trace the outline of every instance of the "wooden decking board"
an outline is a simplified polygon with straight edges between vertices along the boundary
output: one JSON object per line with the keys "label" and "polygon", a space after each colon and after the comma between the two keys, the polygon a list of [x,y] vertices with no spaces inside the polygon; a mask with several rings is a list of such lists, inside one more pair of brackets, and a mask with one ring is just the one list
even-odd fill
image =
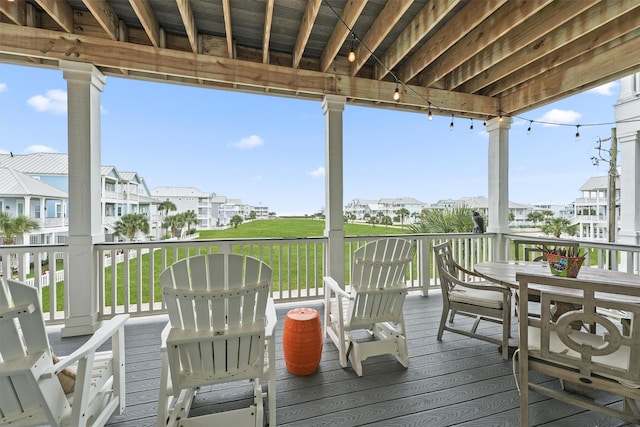
{"label": "wooden decking board", "polygon": [[[377,426],[381,427],[406,426],[519,426],[519,397],[513,376],[512,360],[504,361],[495,345],[445,331],[442,342],[438,342],[436,338],[441,312],[440,294],[434,293],[427,297],[412,293],[405,304],[405,319],[409,343],[410,366],[406,370],[391,356],[380,356],[368,359],[363,365],[364,377],[358,377],[350,367],[342,369],[338,361],[338,352],[330,341],[325,341],[320,367],[315,374],[304,377],[294,376],[287,371],[282,352],[282,332],[286,312],[294,306],[290,304],[277,306],[278,318],[276,337],[277,417],[279,426]],[[127,386],[127,407],[124,415],[112,417],[108,425],[116,427],[155,426],[161,362],[159,349],[161,332],[167,321],[167,316],[132,319],[125,327]],[[560,427],[617,427],[629,424],[532,393],[530,409],[534,425]],[[252,396],[250,384],[245,382],[227,386],[204,387],[198,394],[192,408],[194,414],[233,408],[249,404]],[[86,337],[61,338],[59,328],[53,327],[49,335],[55,353],[68,354],[86,341]],[[500,334],[500,328],[486,322],[480,326],[485,333]],[[597,397],[618,407],[622,404],[610,396],[602,394]],[[322,310],[322,302],[308,301],[298,304]],[[534,382],[553,381],[540,375],[531,375]],[[457,315],[455,323],[467,324],[472,321]],[[514,316],[513,332],[517,336],[517,323]]]}

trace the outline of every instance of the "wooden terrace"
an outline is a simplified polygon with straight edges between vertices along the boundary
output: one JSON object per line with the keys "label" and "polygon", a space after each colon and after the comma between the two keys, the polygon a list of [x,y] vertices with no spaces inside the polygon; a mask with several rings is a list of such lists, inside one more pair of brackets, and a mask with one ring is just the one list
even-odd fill
{"label": "wooden terrace", "polygon": [[[287,371],[282,353],[282,332],[286,312],[293,307],[306,306],[322,310],[323,304],[319,300],[277,304],[278,320],[276,336],[277,366],[277,426],[519,426],[519,398],[513,374],[512,360],[503,361],[495,345],[445,332],[442,343],[435,340],[442,305],[440,293],[434,290],[427,298],[413,291],[405,302],[405,318],[408,329],[410,364],[406,370],[391,356],[379,356],[365,361],[363,377],[358,377],[351,368],[341,369],[337,351],[331,342],[325,342],[319,371],[309,376],[294,376]],[[123,415],[112,417],[108,425],[122,427],[155,426],[160,378],[160,333],[169,318],[164,315],[131,319],[126,326],[126,409]],[[563,426],[590,427],[623,426],[631,424],[533,394],[531,412],[537,426]],[[223,401],[227,409],[251,398],[251,389],[248,384],[201,390],[191,411],[209,411],[221,408],[213,403]],[[82,337],[60,338],[60,327],[51,327],[50,339],[55,351],[65,355],[87,339]],[[603,394],[596,397],[615,405],[620,403]],[[500,334],[499,326],[489,324],[486,328],[495,329],[496,336]],[[469,322],[464,317],[458,317],[455,322]],[[554,381],[539,377],[538,381]],[[514,320],[514,337],[517,325]]]}

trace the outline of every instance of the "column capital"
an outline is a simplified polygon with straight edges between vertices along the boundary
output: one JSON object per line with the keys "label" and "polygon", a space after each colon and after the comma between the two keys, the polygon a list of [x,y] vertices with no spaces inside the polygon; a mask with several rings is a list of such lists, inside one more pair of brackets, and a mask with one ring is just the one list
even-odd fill
{"label": "column capital", "polygon": [[503,129],[507,130],[510,129],[513,119],[509,116],[503,116],[502,118],[498,117],[490,118],[487,122],[486,128],[487,132],[498,129]]}
{"label": "column capital", "polygon": [[102,91],[106,81],[106,76],[96,68],[93,64],[80,62],[60,60],[59,62],[59,66],[63,71],[63,78],[68,81],[78,81],[91,82],[98,90]]}
{"label": "column capital", "polygon": [[328,110],[335,111],[344,111],[344,105],[346,102],[346,96],[334,95],[329,94],[325,95],[322,104],[323,112],[326,114]]}

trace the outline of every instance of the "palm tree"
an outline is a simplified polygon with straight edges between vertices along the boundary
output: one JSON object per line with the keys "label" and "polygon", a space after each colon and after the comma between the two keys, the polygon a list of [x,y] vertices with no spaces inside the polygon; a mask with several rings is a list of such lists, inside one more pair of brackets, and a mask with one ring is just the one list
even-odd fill
{"label": "palm tree", "polygon": [[139,230],[145,234],[149,234],[149,225],[147,217],[145,215],[134,213],[123,215],[115,225],[114,236],[123,236],[132,241]]}
{"label": "palm tree", "polygon": [[570,235],[574,235],[577,225],[571,225],[570,220],[563,218],[550,218],[545,220],[545,224],[542,225],[541,231],[546,234],[553,234],[556,238],[560,238],[562,233],[566,233]]}
{"label": "palm tree", "polygon": [[177,209],[176,205],[171,201],[171,200],[167,199],[165,201],[161,202],[158,206],[159,209],[164,212],[164,217],[167,217],[169,211],[176,211]]}
{"label": "palm tree", "polygon": [[463,205],[442,210],[430,210],[424,209],[415,223],[408,226],[409,233],[470,233],[474,226],[472,218],[472,208]]}
{"label": "palm tree", "polygon": [[195,224],[198,222],[198,218],[196,214],[193,210],[188,210],[182,214],[185,222],[187,226],[187,235],[191,235],[191,224]]}
{"label": "palm tree", "polygon": [[17,237],[37,229],[39,228],[39,222],[23,215],[11,218],[7,213],[0,212],[0,233],[4,238],[4,245],[12,245],[16,243]]}
{"label": "palm tree", "polygon": [[180,229],[186,224],[184,212],[179,214],[177,214],[170,216],[166,217],[162,225],[166,229],[171,230],[171,237],[177,237],[178,231]]}
{"label": "palm tree", "polygon": [[230,224],[234,226],[234,228],[237,228],[239,224],[240,224],[243,222],[243,218],[242,217],[238,215],[234,215],[230,220]]}
{"label": "palm tree", "polygon": [[409,210],[405,208],[402,208],[398,210],[397,214],[398,214],[400,218],[401,226],[403,226],[405,217],[408,217],[410,214]]}

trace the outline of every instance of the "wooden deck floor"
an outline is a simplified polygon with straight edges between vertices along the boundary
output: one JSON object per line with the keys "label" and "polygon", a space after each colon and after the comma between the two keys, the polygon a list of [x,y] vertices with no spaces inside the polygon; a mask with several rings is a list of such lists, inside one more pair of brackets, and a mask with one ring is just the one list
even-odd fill
{"label": "wooden deck floor", "polygon": [[[312,376],[298,377],[289,373],[282,358],[282,331],[285,315],[292,305],[278,306],[277,345],[277,426],[519,426],[519,398],[512,372],[512,361],[503,361],[495,345],[445,332],[443,342],[438,342],[436,337],[441,308],[441,296],[435,293],[428,297],[410,294],[405,305],[405,317],[408,327],[410,366],[405,370],[392,356],[381,356],[367,360],[364,365],[364,377],[358,377],[351,368],[342,369],[337,360],[338,353],[331,342],[325,342],[320,369]],[[126,427],[155,426],[160,370],[159,335],[168,318],[164,316],[149,318],[133,319],[126,325],[126,410],[123,415],[111,417],[110,426]],[[629,424],[534,394],[531,406],[533,425],[548,426],[605,427]],[[197,395],[192,412],[216,410],[215,402],[222,398],[236,406],[250,397],[250,388],[248,382],[223,391],[204,389]],[[51,343],[56,353],[67,354],[87,338],[61,338],[58,329],[50,332]],[[322,311],[322,302],[310,302],[302,304]],[[621,405],[613,399],[610,404]],[[597,396],[605,401],[608,396]]]}

